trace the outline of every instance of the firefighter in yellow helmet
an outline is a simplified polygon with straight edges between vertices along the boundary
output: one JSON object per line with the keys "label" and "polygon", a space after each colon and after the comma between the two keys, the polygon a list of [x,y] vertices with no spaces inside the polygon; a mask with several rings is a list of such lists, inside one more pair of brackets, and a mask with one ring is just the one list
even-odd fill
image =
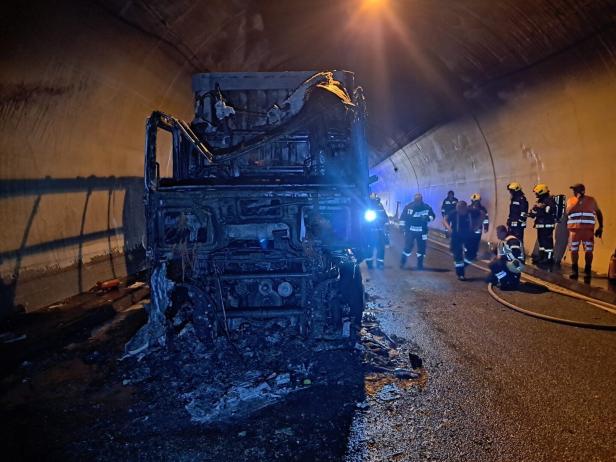
{"label": "firefighter in yellow helmet", "polygon": [[521,186],[518,182],[512,182],[507,185],[507,189],[509,192],[511,197],[509,209],[509,213],[507,221],[508,233],[514,236],[521,241],[523,241],[527,218],[529,209],[529,205]]}
{"label": "firefighter in yellow helmet", "polygon": [[554,231],[557,219],[557,205],[554,199],[550,194],[549,187],[545,184],[538,184],[533,188],[537,201],[529,213],[528,216],[534,219],[534,227],[537,231],[537,240],[539,248],[539,252],[537,256],[533,257],[533,263],[543,266],[552,266],[554,262],[553,258],[554,250]]}
{"label": "firefighter in yellow helmet", "polygon": [[473,217],[473,236],[470,242],[469,248],[467,248],[466,257],[467,262],[476,260],[480,245],[482,232],[487,232],[489,228],[489,218],[487,210],[481,203],[481,197],[479,193],[474,193],[471,197],[471,201],[468,207],[472,217]]}

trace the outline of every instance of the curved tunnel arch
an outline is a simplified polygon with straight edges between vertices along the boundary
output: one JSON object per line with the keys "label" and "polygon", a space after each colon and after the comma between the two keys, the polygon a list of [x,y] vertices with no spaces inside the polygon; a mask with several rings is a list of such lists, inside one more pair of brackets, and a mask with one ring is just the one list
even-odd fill
{"label": "curved tunnel arch", "polygon": [[[540,182],[547,183],[554,194],[569,194],[569,185],[578,182],[586,183],[588,194],[597,198],[606,218],[604,238],[598,242],[595,251],[600,271],[605,271],[616,242],[615,168],[613,151],[616,95],[616,66],[610,57],[615,41],[612,34],[602,34],[593,41],[490,85],[478,97],[477,109],[433,129],[404,147],[416,154],[405,160],[400,149],[391,158],[409,162],[420,172],[422,179],[419,189],[434,207],[439,206],[448,189],[454,189],[459,198],[468,198],[472,192],[480,192],[485,199],[494,224],[505,223],[509,200],[506,184],[513,180],[522,183],[530,202],[534,200],[531,187]],[[413,192],[411,182],[408,189],[400,189],[388,162],[383,160],[372,169],[382,180],[374,185],[373,189],[407,202]],[[559,253],[563,255],[566,242],[566,232],[563,228],[559,234]],[[528,231],[526,245],[529,251],[535,243],[534,232]],[[552,76],[548,84],[540,78],[546,75]],[[487,239],[495,239],[493,226]],[[581,58],[586,66],[581,67],[577,64]],[[417,155],[418,145],[425,154]]]}
{"label": "curved tunnel arch", "polygon": [[[79,267],[84,262],[106,260],[106,275],[134,268],[127,257],[118,269],[110,255],[140,247],[143,227],[142,199],[143,121],[154,108],[191,120],[193,105],[189,78],[194,71],[317,69],[334,66],[354,70],[372,93],[371,116],[378,121],[372,135],[374,172],[382,178],[373,188],[387,195],[386,202],[392,214],[419,189],[436,209],[449,188],[463,198],[478,190],[484,197],[495,223],[503,221],[508,199],[505,184],[513,179],[521,182],[528,193],[536,181],[548,182],[554,192],[566,192],[570,182],[585,181],[589,194],[596,196],[606,215],[606,236],[597,248],[597,261],[605,261],[616,244],[614,145],[616,94],[616,59],[615,4],[610,0],[599,0],[583,5],[571,0],[546,1],[504,0],[497,3],[462,1],[445,10],[432,2],[408,2],[398,16],[417,46],[413,57],[395,35],[385,37],[391,43],[389,72],[396,108],[382,107],[374,61],[362,51],[361,29],[339,26],[356,0],[316,1],[308,8],[299,0],[275,6],[251,0],[228,1],[184,0],[175,1],[67,0],[52,3],[40,1],[17,6],[1,18],[3,33],[0,99],[0,214],[6,224],[0,230],[0,269],[3,279],[2,303],[29,303],[28,309],[75,292],[104,277],[104,272],[72,276],[63,282],[64,294],[26,284],[29,277],[60,268]],[[26,301],[20,294],[39,291],[36,301]],[[403,139],[396,151],[383,140]],[[437,76],[448,91],[433,84],[427,76]]]}

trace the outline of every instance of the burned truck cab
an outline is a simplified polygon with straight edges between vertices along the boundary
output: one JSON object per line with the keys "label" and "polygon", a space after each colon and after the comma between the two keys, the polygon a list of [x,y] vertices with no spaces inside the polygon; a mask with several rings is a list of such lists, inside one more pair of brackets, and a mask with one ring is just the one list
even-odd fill
{"label": "burned truck cab", "polygon": [[[147,228],[147,251],[152,293],[149,322],[163,323],[172,316],[190,320],[204,343],[247,324],[280,319],[312,338],[351,338],[362,316],[364,291],[358,266],[364,244],[364,215],[368,193],[368,171],[364,132],[365,107],[361,89],[355,87],[353,73],[345,71],[326,72],[216,73],[194,75],[195,117],[191,124],[159,112],[153,113],[146,124],[145,193]],[[169,133],[166,148],[160,134]]]}

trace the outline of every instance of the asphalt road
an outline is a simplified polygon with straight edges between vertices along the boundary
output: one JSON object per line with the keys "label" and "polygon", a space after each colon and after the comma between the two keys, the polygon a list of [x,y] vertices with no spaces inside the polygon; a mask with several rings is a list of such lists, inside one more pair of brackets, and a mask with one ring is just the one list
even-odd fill
{"label": "asphalt road", "polygon": [[[576,328],[535,319],[507,309],[489,297],[481,270],[468,268],[469,282],[456,280],[450,255],[440,250],[429,248],[425,272],[398,268],[399,249],[388,250],[385,270],[363,270],[369,300],[363,326],[381,343],[387,337],[397,347],[380,351],[387,367],[410,356],[424,360],[415,380],[397,381],[389,373],[374,379],[373,364],[364,354],[369,335],[363,334],[351,351],[335,349],[305,352],[299,337],[249,336],[234,340],[237,349],[201,352],[198,340],[178,335],[173,347],[154,352],[143,360],[119,361],[125,345],[146,319],[141,299],[147,295],[146,287],[133,292],[85,293],[66,302],[62,308],[26,318],[25,323],[8,326],[14,334],[27,334],[20,342],[0,344],[0,440],[6,460],[84,460],[321,461],[369,462],[374,461],[616,461],[616,333]],[[204,383],[233,388],[250,375],[257,386],[270,379],[272,373],[308,376],[310,384],[252,414],[210,426],[193,422],[185,404]],[[581,320],[608,322],[609,316],[588,304],[546,292],[504,293],[507,299],[546,314],[576,317]],[[222,363],[242,380],[220,382],[212,371],[223,370]],[[205,361],[207,357],[219,358],[220,365]]]}
{"label": "asphalt road", "polygon": [[[502,306],[489,296],[484,281],[485,273],[473,268],[466,269],[470,281],[462,282],[455,278],[451,256],[433,248],[429,249],[424,272],[398,268],[399,249],[392,248],[387,251],[385,270],[363,270],[370,303],[385,332],[407,340],[423,359],[428,378],[425,388],[413,390],[392,403],[373,407],[355,419],[348,460],[591,461],[616,460],[616,332],[590,330],[551,323],[521,315]],[[559,297],[540,293],[520,298],[532,302],[545,313],[559,304]],[[580,312],[592,309],[588,304],[578,302]]]}

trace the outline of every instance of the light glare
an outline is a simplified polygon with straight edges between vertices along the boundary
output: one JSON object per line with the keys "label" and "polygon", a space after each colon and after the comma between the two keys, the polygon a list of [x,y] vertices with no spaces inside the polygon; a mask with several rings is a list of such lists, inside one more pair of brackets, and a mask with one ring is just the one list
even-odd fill
{"label": "light glare", "polygon": [[377,215],[375,211],[370,209],[365,211],[364,217],[367,222],[372,222],[376,219]]}

